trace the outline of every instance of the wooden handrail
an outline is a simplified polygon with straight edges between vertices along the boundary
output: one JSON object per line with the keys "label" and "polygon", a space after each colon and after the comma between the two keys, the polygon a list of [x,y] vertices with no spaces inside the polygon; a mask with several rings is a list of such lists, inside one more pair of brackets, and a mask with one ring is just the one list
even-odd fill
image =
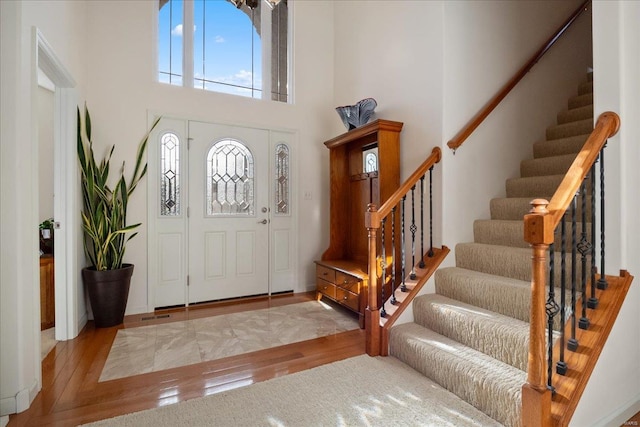
{"label": "wooden handrail", "polygon": [[380,228],[381,220],[390,214],[392,210],[411,189],[418,181],[421,177],[425,175],[432,166],[440,162],[442,155],[441,149],[438,147],[434,147],[430,155],[398,189],[394,194],[387,199],[379,209],[367,212],[366,215],[365,223],[367,227]]}
{"label": "wooden handrail", "polygon": [[[618,132],[620,125],[620,118],[615,112],[605,112],[599,116],[593,131],[576,157],[558,188],[549,202],[540,199],[541,204],[546,204],[546,212],[532,212],[525,216],[525,240],[531,244],[551,244],[553,240],[553,231],[560,222],[583,181],[606,143],[607,139],[613,136]],[[543,223],[545,231],[542,231]]]}
{"label": "wooden handrail", "polygon": [[475,130],[530,70],[545,54],[586,9],[591,0],[587,0],[579,7],[573,13],[562,25],[542,46],[515,74],[500,90],[493,98],[489,100],[477,114],[447,143],[448,147],[454,150],[454,153]]}
{"label": "wooden handrail", "polygon": [[547,386],[547,373],[545,367],[546,358],[545,353],[546,302],[545,297],[547,253],[550,244],[554,243],[554,231],[560,222],[587,175],[596,161],[608,138],[615,135],[619,131],[620,119],[616,113],[606,112],[599,116],[593,131],[573,162],[550,202],[543,199],[536,199],[531,202],[533,208],[524,218],[524,240],[531,244],[533,253],[532,264],[529,352],[527,372],[527,381],[522,390],[522,425],[539,427],[550,425],[551,419],[551,393]]}

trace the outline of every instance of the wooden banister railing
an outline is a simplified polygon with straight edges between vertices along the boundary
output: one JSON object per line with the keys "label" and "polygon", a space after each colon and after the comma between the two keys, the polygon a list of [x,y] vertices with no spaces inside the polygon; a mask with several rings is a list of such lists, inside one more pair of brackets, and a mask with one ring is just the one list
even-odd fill
{"label": "wooden banister railing", "polygon": [[[369,280],[368,305],[365,316],[366,342],[367,355],[376,356],[387,352],[382,348],[381,327],[380,318],[385,316],[384,307],[385,300],[397,290],[408,292],[405,285],[405,229],[409,229],[411,234],[412,252],[411,278],[415,281],[415,252],[416,248],[415,239],[417,230],[421,232],[420,267],[424,269],[424,234],[426,227],[423,222],[423,203],[424,191],[421,192],[420,211],[420,222],[416,225],[414,205],[414,192],[418,184],[422,190],[427,173],[431,185],[431,172],[435,164],[439,163],[442,157],[442,153],[440,147],[435,147],[429,156],[416,170],[379,209],[371,203],[365,215],[365,225],[368,230],[368,274]],[[411,192],[411,220],[409,225],[405,226],[405,207],[406,197]],[[429,254],[433,255],[431,226],[429,228]],[[438,263],[449,252],[445,247],[446,251],[438,251]],[[406,298],[400,303],[405,305],[411,303],[411,298]],[[385,222],[390,228],[385,238]],[[430,213],[429,221],[431,221],[431,196],[429,201]],[[430,268],[426,268],[425,272],[432,272]],[[400,257],[395,253],[400,252]]]}
{"label": "wooden banister railing", "polygon": [[[571,264],[572,272],[572,305],[570,313],[574,320],[577,315],[576,291],[582,294],[583,313],[586,312],[587,291],[586,284],[586,257],[590,256],[592,261],[592,269],[591,283],[593,296],[595,285],[595,245],[584,240],[581,248],[576,241],[576,200],[579,194],[582,198],[582,222],[585,223],[586,207],[586,180],[591,182],[592,193],[595,197],[595,163],[603,151],[608,138],[616,134],[620,125],[620,120],[617,114],[609,111],[600,115],[592,132],[572,164],[550,202],[543,199],[537,199],[531,202],[533,206],[531,212],[524,217],[524,239],[531,244],[533,253],[532,260],[530,335],[527,382],[523,388],[523,399],[522,414],[523,426],[551,426],[551,407],[553,386],[550,378],[552,370],[553,348],[551,333],[554,317],[559,311],[555,298],[553,281],[549,284],[550,289],[548,299],[546,295],[548,261],[554,259],[553,250],[549,255],[549,249],[554,243],[556,228],[567,220],[565,216],[571,206],[574,240],[572,244],[573,256]],[[583,260],[582,269],[583,274],[582,289],[576,290],[576,250],[581,251]],[[567,347],[575,352],[578,344],[573,335]],[[595,224],[595,200],[592,200],[590,222]],[[601,172],[601,188],[604,207],[603,172]],[[589,321],[585,319],[581,329],[588,329]],[[550,267],[549,280],[554,280],[554,271]],[[560,289],[564,296],[565,288],[563,283]],[[604,231],[602,227],[602,239],[604,239]],[[600,271],[601,278],[606,273]],[[566,248],[562,247],[562,256]],[[595,242],[593,234],[591,242]],[[604,260],[604,252],[600,255]]]}
{"label": "wooden banister railing", "polygon": [[446,145],[455,152],[474,131],[511,91],[518,83],[545,54],[566,31],[581,14],[585,11],[591,0],[587,0],[575,10],[572,14],[544,44],[540,48],[515,74],[498,92],[495,96],[488,101],[482,108]]}

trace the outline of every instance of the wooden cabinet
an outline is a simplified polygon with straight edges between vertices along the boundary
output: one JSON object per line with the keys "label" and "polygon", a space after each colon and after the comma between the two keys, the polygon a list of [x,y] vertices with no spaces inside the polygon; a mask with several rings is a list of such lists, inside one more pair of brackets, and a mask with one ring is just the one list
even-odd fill
{"label": "wooden cabinet", "polygon": [[316,261],[316,282],[318,299],[325,297],[337,302],[358,313],[360,317],[360,326],[364,328],[364,312],[367,306],[368,263],[368,236],[364,221],[368,204],[374,204],[379,207],[397,190],[400,184],[400,133],[404,123],[385,120],[377,120],[361,127],[354,129],[325,142],[330,151],[330,198],[329,219],[330,227],[329,246],[323,254],[321,260]]}
{"label": "wooden cabinet", "polygon": [[52,327],[55,325],[55,311],[54,276],[54,258],[50,255],[42,255],[40,258],[40,301],[41,323],[41,331]]}

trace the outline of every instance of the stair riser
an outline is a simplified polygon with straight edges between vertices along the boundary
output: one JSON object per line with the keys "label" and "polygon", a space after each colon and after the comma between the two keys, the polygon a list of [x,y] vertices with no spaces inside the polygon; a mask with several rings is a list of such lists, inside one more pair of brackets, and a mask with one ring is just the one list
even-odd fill
{"label": "stair riser", "polygon": [[593,82],[591,81],[581,83],[578,87],[578,95],[590,94],[593,93]]}
{"label": "stair riser", "polygon": [[[474,243],[480,243],[494,245],[524,248],[529,248],[529,243],[524,240],[524,221],[506,222],[498,221],[479,220],[474,222]],[[571,223],[565,223],[565,237],[566,247],[568,248],[572,232]],[[561,248],[562,237],[559,229],[555,237],[555,248]],[[582,227],[582,223],[576,223],[577,240],[581,240]],[[586,231],[587,241],[591,242],[591,224],[587,223]]]}
{"label": "stair riser", "polygon": [[557,124],[562,124],[582,120],[589,119],[593,120],[594,114],[594,110],[592,104],[585,106],[565,111],[558,113],[557,118]]}
{"label": "stair riser", "polygon": [[520,177],[527,177],[553,175],[566,174],[576,157],[575,153],[570,155],[548,157],[537,159],[529,159],[521,162],[520,171]]}
{"label": "stair riser", "polygon": [[[531,282],[531,258],[532,254],[531,250],[523,248],[507,248],[499,246],[478,244],[458,244],[455,253],[457,267],[489,274],[511,278],[527,282]],[[554,273],[555,286],[561,286],[561,253],[556,251],[554,260],[555,264]],[[565,259],[565,286],[570,287],[571,265],[571,254],[567,253]],[[581,258],[577,253],[576,278],[581,278]],[[587,273],[590,269],[590,257],[587,257]]]}
{"label": "stair riser", "polygon": [[546,132],[546,140],[553,140],[582,135],[589,135],[593,130],[593,119],[587,119],[585,120],[577,121],[549,127]]}
{"label": "stair riser", "polygon": [[589,94],[579,95],[568,100],[568,107],[569,109],[573,109],[583,107],[588,105],[593,104],[593,94],[591,93]]}
{"label": "stair riser", "polygon": [[586,134],[574,137],[550,141],[541,141],[534,143],[533,150],[533,154],[534,158],[539,158],[579,153],[588,137]]}
{"label": "stair riser", "polygon": [[[525,322],[529,322],[530,316],[530,305],[531,291],[529,282],[509,281],[503,278],[491,279],[492,276],[482,275],[476,275],[457,268],[440,269],[435,275],[435,285],[437,294],[468,304]],[[554,320],[554,330],[560,330],[561,322],[560,316],[556,316]],[[566,294],[565,299],[566,312],[570,313],[570,295]],[[555,301],[559,306],[561,301],[560,290],[556,288],[555,295]]]}
{"label": "stair riser", "polygon": [[413,306],[416,323],[521,370],[526,371],[528,355],[529,327],[527,323],[486,311],[474,306],[461,303],[435,294],[431,294],[415,299]]}
{"label": "stair riser", "polygon": [[526,373],[505,364],[498,365],[499,371],[487,360],[474,363],[475,351],[467,351],[456,343],[417,325],[415,327],[422,329],[428,333],[416,332],[411,323],[407,326],[400,325],[391,329],[390,346],[392,355],[415,369],[504,425],[512,427],[520,426],[521,396],[521,388],[526,380]]}

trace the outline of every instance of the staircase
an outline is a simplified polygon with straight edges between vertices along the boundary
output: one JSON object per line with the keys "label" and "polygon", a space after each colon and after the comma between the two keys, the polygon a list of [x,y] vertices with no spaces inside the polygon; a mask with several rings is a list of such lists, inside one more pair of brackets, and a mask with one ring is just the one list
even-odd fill
{"label": "staircase", "polygon": [[414,322],[391,327],[388,353],[404,362],[505,426],[519,426],[521,422],[522,387],[527,381],[527,365],[529,350],[529,323],[531,300],[531,250],[524,238],[523,217],[531,209],[530,200],[537,198],[550,199],[593,129],[593,107],[592,74],[578,88],[578,95],[569,99],[567,110],[557,114],[557,124],[546,129],[546,140],[534,143],[533,158],[521,162],[520,177],[506,180],[506,197],[490,201],[491,219],[474,221],[474,242],[457,244],[455,249],[456,267],[439,269],[435,274],[436,293],[414,299]]}

